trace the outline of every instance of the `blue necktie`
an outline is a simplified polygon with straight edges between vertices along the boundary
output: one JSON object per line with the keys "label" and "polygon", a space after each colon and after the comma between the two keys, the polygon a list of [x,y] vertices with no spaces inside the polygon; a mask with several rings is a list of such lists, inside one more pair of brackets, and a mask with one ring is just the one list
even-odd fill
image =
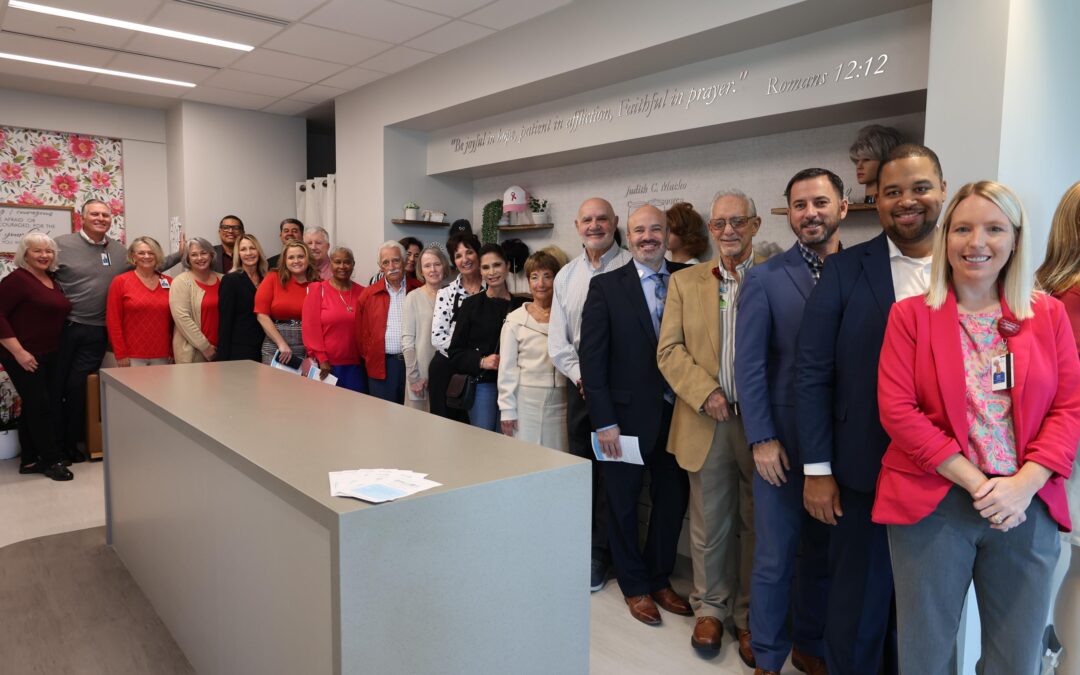
{"label": "blue necktie", "polygon": [[[668,275],[662,272],[658,272],[653,275],[654,281],[655,315],[657,324],[657,332],[659,338],[659,327],[662,322],[667,293],[667,279]],[[664,399],[669,403],[674,403],[674,392],[665,380],[664,387]]]}

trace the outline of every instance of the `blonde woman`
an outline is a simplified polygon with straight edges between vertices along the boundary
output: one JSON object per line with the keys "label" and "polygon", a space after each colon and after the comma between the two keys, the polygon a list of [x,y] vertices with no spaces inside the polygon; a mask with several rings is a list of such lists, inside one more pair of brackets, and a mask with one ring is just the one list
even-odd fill
{"label": "blonde woman", "polygon": [[436,298],[443,286],[450,268],[449,261],[445,253],[437,246],[430,246],[421,252],[415,270],[415,275],[424,285],[406,296],[402,324],[402,352],[405,360],[407,389],[405,399],[405,406],[429,412],[428,381],[428,367],[436,352],[430,338]]}
{"label": "blonde woman", "polygon": [[320,280],[319,274],[316,270],[310,250],[304,243],[292,239],[284,245],[276,272],[268,274],[261,283],[256,293],[254,307],[258,322],[265,332],[261,355],[263,363],[269,365],[276,350],[279,355],[279,361],[285,363],[294,355],[302,357],[306,356],[302,338],[302,312],[307,293],[307,285]]}
{"label": "blonde woman", "polygon": [[174,279],[169,295],[169,302],[174,324],[172,343],[175,363],[188,363],[214,361],[217,353],[219,318],[219,294],[221,274],[211,270],[214,253],[213,247],[208,240],[200,237],[188,240],[181,261],[185,271]]}
{"label": "blonde woman", "polygon": [[172,337],[173,323],[169,300],[172,278],[158,271],[164,261],[164,255],[158,242],[150,237],[139,237],[130,244],[127,251],[127,262],[135,268],[118,276],[110,284],[106,310],[106,326],[118,367],[160,365],[172,362]]}
{"label": "blonde woman", "polygon": [[268,264],[258,239],[253,234],[243,234],[236,243],[232,270],[221,279],[219,297],[219,330],[216,361],[239,360],[260,361],[262,345],[266,335],[258,321],[254,308],[257,289],[267,274]]}
{"label": "blonde woman", "polygon": [[878,398],[882,424],[890,439],[877,484],[872,520],[887,526],[895,585],[900,671],[925,675],[947,674],[967,588],[973,583],[980,610],[983,675],[1031,673],[1038,656],[1051,596],[1050,582],[1060,547],[1058,531],[1071,528],[1063,477],[1071,472],[1080,434],[1080,361],[1063,303],[1032,288],[1031,241],[1021,201],[1006,187],[989,180],[962,186],[946,210],[935,239],[929,291],[894,304],[888,323],[879,362]]}
{"label": "blonde woman", "polygon": [[[1041,288],[1063,302],[1070,321],[1073,334],[1080,351],[1080,181],[1068,189],[1060,201],[1052,220],[1045,261],[1036,273],[1036,280]],[[1076,533],[1080,524],[1080,463],[1074,459],[1072,474],[1065,483],[1073,532],[1062,536],[1071,547],[1069,567],[1055,601],[1054,626],[1060,642],[1066,647],[1056,670],[1057,675],[1080,675],[1080,547],[1080,534]]]}

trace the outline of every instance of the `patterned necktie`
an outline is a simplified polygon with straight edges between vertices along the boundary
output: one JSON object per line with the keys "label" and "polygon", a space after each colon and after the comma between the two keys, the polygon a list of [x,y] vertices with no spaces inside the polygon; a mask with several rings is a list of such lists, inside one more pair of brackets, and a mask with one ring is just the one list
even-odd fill
{"label": "patterned necktie", "polygon": [[667,274],[658,271],[654,276],[654,289],[656,312],[656,316],[658,324],[662,321],[667,293]]}

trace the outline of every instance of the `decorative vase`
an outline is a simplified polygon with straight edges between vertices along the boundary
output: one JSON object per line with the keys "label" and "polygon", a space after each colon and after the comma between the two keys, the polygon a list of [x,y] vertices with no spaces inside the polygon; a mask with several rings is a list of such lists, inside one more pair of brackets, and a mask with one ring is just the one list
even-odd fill
{"label": "decorative vase", "polygon": [[538,225],[545,224],[549,222],[548,217],[548,212],[545,210],[539,211],[532,212],[532,223]]}
{"label": "decorative vase", "polygon": [[0,460],[12,459],[18,456],[20,451],[20,447],[18,441],[18,434],[16,430],[0,431]]}
{"label": "decorative vase", "polygon": [[414,221],[419,219],[419,208],[405,208],[404,211],[406,220],[414,220]]}

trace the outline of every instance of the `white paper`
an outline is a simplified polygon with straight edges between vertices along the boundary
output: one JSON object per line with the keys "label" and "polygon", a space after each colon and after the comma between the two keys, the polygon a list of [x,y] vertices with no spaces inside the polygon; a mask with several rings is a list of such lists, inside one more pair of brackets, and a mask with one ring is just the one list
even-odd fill
{"label": "white paper", "polygon": [[427,474],[421,474],[407,470],[391,469],[361,469],[333,472],[329,473],[331,496],[350,497],[373,503],[380,503],[407,496],[442,485],[426,478]]}
{"label": "white paper", "polygon": [[632,464],[643,465],[643,461],[640,450],[638,437],[632,436],[620,435],[619,438],[621,453],[621,458],[616,459],[606,456],[600,448],[597,435],[594,431],[591,435],[592,447],[597,460],[604,461],[622,462]]}
{"label": "white paper", "polygon": [[332,385],[333,386],[337,384],[338,378],[331,373],[328,373],[325,379],[319,379],[317,371],[314,379],[328,385]]}

